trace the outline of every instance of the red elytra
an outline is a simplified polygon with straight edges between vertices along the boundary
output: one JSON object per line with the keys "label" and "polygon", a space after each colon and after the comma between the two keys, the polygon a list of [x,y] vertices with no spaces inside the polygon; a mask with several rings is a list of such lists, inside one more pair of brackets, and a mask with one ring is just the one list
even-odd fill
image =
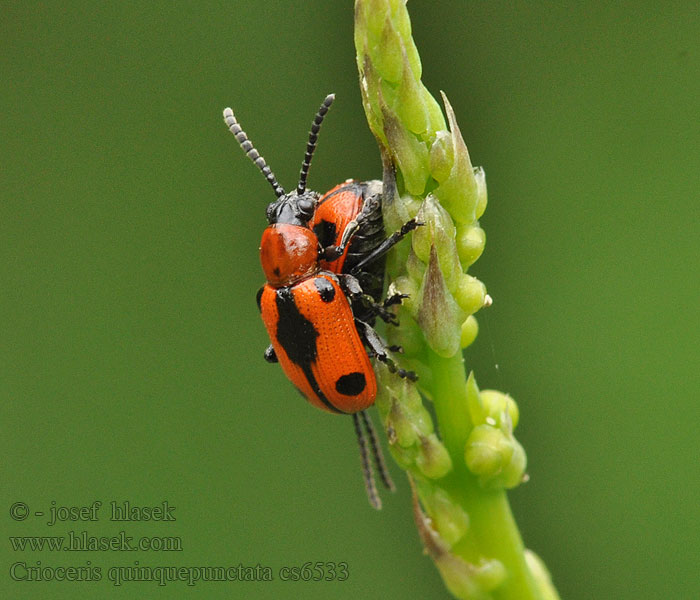
{"label": "red elytra", "polygon": [[269,284],[265,285],[260,298],[261,314],[271,340],[276,357],[288,378],[315,407],[338,413],[355,413],[369,408],[375,401],[377,389],[374,370],[356,328],[351,307],[335,276],[331,272],[319,271],[315,275],[305,278],[290,286],[276,288]]}

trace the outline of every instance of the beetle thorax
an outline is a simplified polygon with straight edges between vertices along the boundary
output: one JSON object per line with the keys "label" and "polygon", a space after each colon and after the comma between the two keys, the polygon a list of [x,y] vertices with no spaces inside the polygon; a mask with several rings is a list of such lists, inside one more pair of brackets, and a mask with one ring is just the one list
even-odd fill
{"label": "beetle thorax", "polygon": [[310,275],[319,270],[318,255],[318,239],[312,230],[307,227],[282,223],[278,223],[267,226],[262,237],[260,251],[261,262],[268,283],[274,287],[281,287],[290,285]]}

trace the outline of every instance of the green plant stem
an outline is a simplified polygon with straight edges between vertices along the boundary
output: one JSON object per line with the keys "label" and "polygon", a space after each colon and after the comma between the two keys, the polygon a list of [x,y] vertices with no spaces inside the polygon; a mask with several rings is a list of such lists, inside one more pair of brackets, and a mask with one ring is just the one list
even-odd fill
{"label": "green plant stem", "polygon": [[454,464],[464,464],[464,446],[472,427],[467,406],[466,375],[463,356],[461,351],[451,358],[442,358],[430,349],[428,351],[429,360],[428,364],[433,374],[433,384],[431,388],[434,395],[434,405],[441,431],[441,437],[451,456]]}
{"label": "green plant stem", "polygon": [[471,562],[483,556],[497,559],[506,567],[509,577],[502,586],[492,592],[494,599],[538,600],[542,597],[525,561],[523,542],[511,511],[505,491],[487,491],[480,486],[476,477],[467,469],[463,459],[464,446],[472,428],[467,407],[466,380],[463,357],[461,352],[450,358],[444,358],[429,350],[429,364],[434,376],[432,388],[434,405],[442,439],[453,460],[454,471],[441,480],[441,485],[462,507],[470,517],[470,535],[466,536],[451,549],[452,553]]}
{"label": "green plant stem", "polygon": [[[452,107],[443,93],[444,114],[421,80],[422,66],[414,41],[405,0],[355,0],[355,41],[362,96],[368,123],[378,142],[384,171],[383,213],[386,230],[393,231],[415,216],[423,225],[393,251],[386,268],[394,293],[404,293],[407,300],[397,311],[402,326],[387,332],[390,342],[404,348],[403,363],[421,376],[414,386],[383,376],[377,402],[395,459],[408,473],[413,486],[414,515],[419,535],[451,594],[461,600],[559,600],[546,567],[534,553],[525,549],[504,492],[522,483],[528,458],[513,433],[520,417],[515,399],[496,390],[479,390],[474,377],[466,375],[461,349],[473,341],[479,329],[473,313],[491,304],[484,284],[467,272],[483,251],[486,237],[478,221],[488,204],[484,170],[473,166]],[[435,425],[422,401],[426,397],[432,400],[437,419]],[[434,34],[445,52],[451,52],[438,27]]]}

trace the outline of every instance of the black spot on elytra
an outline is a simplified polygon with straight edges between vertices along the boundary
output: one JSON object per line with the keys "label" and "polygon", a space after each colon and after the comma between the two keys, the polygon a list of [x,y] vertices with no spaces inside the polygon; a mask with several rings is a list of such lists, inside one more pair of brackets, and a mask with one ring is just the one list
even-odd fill
{"label": "black spot on elytra", "polygon": [[273,272],[275,276],[279,277],[281,272],[280,271],[279,267],[274,267]]}
{"label": "black spot on elytra", "polygon": [[313,230],[317,237],[322,248],[335,244],[337,232],[335,223],[324,220],[322,220],[314,225]]}
{"label": "black spot on elytra", "polygon": [[366,388],[366,379],[364,374],[360,372],[353,372],[342,376],[336,381],[335,385],[336,391],[344,395],[353,396],[360,394]]}
{"label": "black spot on elytra", "polygon": [[323,277],[318,277],[314,279],[314,283],[323,302],[328,303],[334,299],[335,295],[335,288],[330,281]]}
{"label": "black spot on elytra", "polygon": [[300,313],[296,304],[294,296],[290,287],[283,287],[276,290],[276,303],[278,311],[278,317],[276,339],[285,351],[291,361],[303,368],[306,365],[310,366],[316,359],[317,354],[316,339],[319,335],[313,324]]}

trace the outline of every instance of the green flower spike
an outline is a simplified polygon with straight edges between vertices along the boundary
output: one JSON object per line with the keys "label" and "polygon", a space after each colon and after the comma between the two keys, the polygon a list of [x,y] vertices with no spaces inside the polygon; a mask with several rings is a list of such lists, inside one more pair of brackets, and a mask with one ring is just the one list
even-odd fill
{"label": "green flower spike", "polygon": [[[379,390],[376,403],[395,461],[407,472],[414,496],[414,514],[419,536],[451,593],[458,599],[554,600],[558,597],[543,562],[524,547],[504,492],[525,480],[526,455],[512,433],[519,421],[519,410],[511,396],[492,390],[480,391],[472,373],[467,380],[461,350],[473,342],[479,332],[475,313],[492,302],[483,283],[466,272],[483,253],[486,237],[478,221],[488,204],[484,170],[473,166],[450,103],[442,93],[445,115],[421,81],[422,67],[413,39],[405,0],[355,0],[355,40],[362,98],[368,124],[378,143],[383,165],[383,212],[386,229],[393,232],[414,216],[425,224],[394,249],[386,261],[391,293],[409,294],[397,311],[401,326],[387,329],[389,342],[403,347],[402,366],[419,374],[417,384],[400,379],[377,366]],[[424,404],[425,398],[433,403],[436,425]]]}

